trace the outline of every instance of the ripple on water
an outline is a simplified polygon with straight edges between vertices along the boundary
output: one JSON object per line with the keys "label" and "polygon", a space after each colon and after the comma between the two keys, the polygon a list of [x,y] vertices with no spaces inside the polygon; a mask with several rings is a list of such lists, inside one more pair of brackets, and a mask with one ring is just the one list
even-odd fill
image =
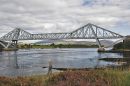
{"label": "ripple on water", "polygon": [[93,68],[99,66],[97,67],[105,66],[110,65],[108,64],[115,65],[115,63],[109,62],[99,61],[98,58],[113,57],[122,57],[122,55],[121,54],[111,53],[99,53],[95,51],[98,49],[90,48],[69,48],[71,49],[65,48],[61,48],[63,49],[34,49],[24,50],[20,50],[16,52],[10,51],[12,52],[4,52],[0,53],[0,75],[9,76],[22,76],[38,74],[45,74],[47,73],[47,69],[45,68],[44,69],[41,67],[44,67],[48,66],[48,62],[51,58],[53,66],[53,67],[74,68]]}

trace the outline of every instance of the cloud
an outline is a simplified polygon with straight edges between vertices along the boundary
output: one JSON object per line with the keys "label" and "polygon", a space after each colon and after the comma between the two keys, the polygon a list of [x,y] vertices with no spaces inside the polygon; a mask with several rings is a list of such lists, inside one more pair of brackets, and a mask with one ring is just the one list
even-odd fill
{"label": "cloud", "polygon": [[[58,32],[69,32],[74,30],[81,26],[90,22],[96,24],[100,26],[108,29],[118,31],[114,29],[116,29],[120,30],[121,29],[116,28],[120,26],[119,23],[121,22],[126,23],[126,21],[129,26],[130,24],[130,16],[129,18],[130,12],[130,1],[128,0],[127,1],[121,0],[75,0],[29,0],[20,0],[22,1],[16,0],[0,0],[0,32],[6,33],[14,28],[19,27],[23,29],[33,33]],[[127,28],[126,28],[127,30],[129,29]]]}

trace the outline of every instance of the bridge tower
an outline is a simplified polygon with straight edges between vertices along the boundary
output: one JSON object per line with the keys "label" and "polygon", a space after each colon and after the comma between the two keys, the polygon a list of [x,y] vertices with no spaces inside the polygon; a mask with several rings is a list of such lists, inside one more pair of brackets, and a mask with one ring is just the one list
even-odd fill
{"label": "bridge tower", "polygon": [[[8,33],[4,36],[3,37],[1,40],[3,41],[8,41],[5,43],[1,43],[3,46],[5,51],[6,50],[17,50],[19,48],[17,46],[20,32],[20,28],[17,28],[12,31]],[[9,40],[7,40],[7,39],[8,39]],[[13,47],[13,48],[12,49],[12,47]]]}
{"label": "bridge tower", "polygon": [[19,48],[17,47],[18,43],[18,40],[12,40],[12,42],[14,46],[15,49]]}
{"label": "bridge tower", "polygon": [[16,49],[18,49],[17,45],[18,47],[17,43],[18,45],[18,40],[20,32],[20,28],[16,28],[15,34],[14,35],[12,39],[12,42],[14,46],[14,49],[18,50]]}
{"label": "bridge tower", "polygon": [[89,24],[90,27],[95,38],[98,45],[99,46],[98,51],[99,52],[105,51],[105,48],[103,47],[102,46],[99,39],[97,35],[97,29],[96,32],[93,28],[92,24]]}
{"label": "bridge tower", "polygon": [[10,43],[14,43],[14,48],[18,48],[17,47],[18,40],[39,40],[48,39],[53,40],[68,39],[96,39],[96,41],[99,47],[98,49],[99,53],[101,51],[105,51],[105,48],[103,47],[102,46],[99,39],[114,39],[121,38],[125,37],[119,34],[103,28],[93,24],[89,23],[71,32],[65,33],[44,33],[36,34],[32,34],[19,28],[17,28],[8,33],[0,38],[1,41],[5,41],[9,43],[6,46],[5,44],[0,42],[0,45],[1,43],[3,47],[8,48],[10,48],[8,47],[12,44]]}

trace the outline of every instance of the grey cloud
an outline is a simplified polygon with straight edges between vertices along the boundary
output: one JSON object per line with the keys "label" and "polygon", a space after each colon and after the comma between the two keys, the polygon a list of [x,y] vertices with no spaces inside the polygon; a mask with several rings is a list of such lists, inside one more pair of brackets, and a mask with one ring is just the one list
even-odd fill
{"label": "grey cloud", "polygon": [[[78,28],[79,27],[90,22],[95,24],[100,25],[106,28],[113,28],[117,26],[117,22],[118,23],[121,21],[128,22],[130,25],[130,17],[129,19],[130,12],[129,3],[130,1],[116,0],[95,0],[91,1],[92,6],[88,5],[88,3],[85,5],[83,5],[83,4],[85,0],[0,0],[0,31],[5,32],[9,31],[7,29],[11,30],[13,28],[19,27],[25,30],[29,31],[33,33],[39,33],[43,31],[50,32],[68,32]],[[10,29],[6,27],[11,27]],[[3,26],[4,24],[4,28]]]}

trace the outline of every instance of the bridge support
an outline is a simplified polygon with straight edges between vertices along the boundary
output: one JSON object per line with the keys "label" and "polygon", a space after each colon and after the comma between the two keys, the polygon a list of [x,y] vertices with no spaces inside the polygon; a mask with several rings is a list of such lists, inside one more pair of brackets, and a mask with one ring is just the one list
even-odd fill
{"label": "bridge support", "polygon": [[103,48],[98,38],[96,38],[96,42],[97,42],[99,47],[97,51],[100,52],[104,52],[105,50],[104,46]]}
{"label": "bridge support", "polygon": [[9,51],[17,51],[18,49],[18,45],[17,47],[18,40],[12,40],[12,42],[8,43],[7,47],[2,50]]}
{"label": "bridge support", "polygon": [[18,48],[17,43],[18,45],[18,40],[12,40],[12,42],[14,45],[14,49],[17,49]]}
{"label": "bridge support", "polygon": [[105,50],[105,48],[103,47],[99,47],[98,50],[98,52],[104,52]]}
{"label": "bridge support", "polygon": [[105,48],[103,47],[102,46],[99,39],[97,35],[97,31],[96,33],[92,27],[92,25],[89,25],[89,26],[91,29],[94,36],[99,47],[98,50],[98,52],[102,52],[105,51]]}
{"label": "bridge support", "polygon": [[125,37],[121,35],[116,33],[103,28],[90,23],[81,27],[76,30],[73,31],[69,33],[48,33],[36,34],[32,34],[19,28],[17,28],[8,33],[2,37],[1,36],[0,40],[5,41],[11,41],[11,42],[8,43],[7,46],[2,43],[1,42],[2,46],[3,46],[8,49],[12,44],[11,43],[13,42],[14,43],[14,47],[13,48],[15,47],[17,50],[17,41],[20,40],[35,40],[50,39],[56,40],[65,39],[96,39],[96,41],[99,47],[98,51],[105,51],[105,50],[102,46],[99,39],[108,39],[119,38],[123,38]]}
{"label": "bridge support", "polygon": [[96,42],[97,42],[99,47],[97,51],[100,52],[104,52],[105,50],[104,46],[103,48],[102,46],[99,39],[97,38],[96,37]]}

